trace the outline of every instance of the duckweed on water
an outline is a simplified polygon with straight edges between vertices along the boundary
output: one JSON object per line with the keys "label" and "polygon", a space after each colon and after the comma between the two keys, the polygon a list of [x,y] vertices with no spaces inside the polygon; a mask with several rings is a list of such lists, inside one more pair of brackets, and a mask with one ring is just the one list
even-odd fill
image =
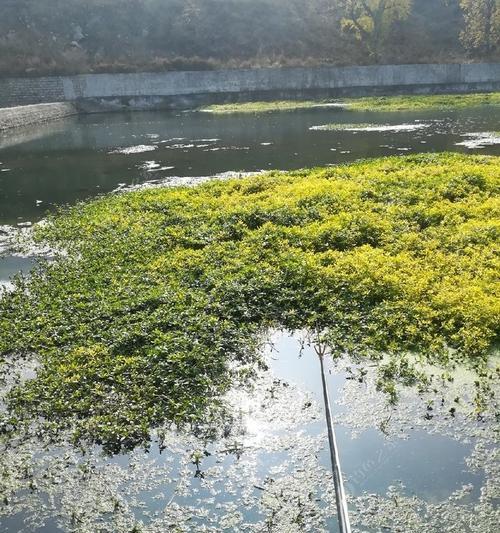
{"label": "duckweed on water", "polygon": [[205,419],[234,380],[246,378],[257,356],[260,334],[271,327],[318,331],[334,352],[379,359],[383,351],[393,359],[382,366],[381,388],[391,393],[394,378],[410,383],[420,378],[410,372],[407,354],[417,352],[431,363],[468,362],[484,375],[489,351],[497,339],[499,309],[497,271],[499,158],[442,154],[359,162],[346,166],[210,182],[197,187],[157,188],[108,196],[64,210],[39,229],[37,239],[66,252],[54,261],[37,268],[29,278],[17,277],[14,290],[0,300],[0,354],[39,358],[38,377],[10,390],[3,429],[8,432],[41,418],[48,429],[71,428],[75,439],[86,438],[117,448],[131,446],[148,439],[151,428],[167,422],[194,423]]}

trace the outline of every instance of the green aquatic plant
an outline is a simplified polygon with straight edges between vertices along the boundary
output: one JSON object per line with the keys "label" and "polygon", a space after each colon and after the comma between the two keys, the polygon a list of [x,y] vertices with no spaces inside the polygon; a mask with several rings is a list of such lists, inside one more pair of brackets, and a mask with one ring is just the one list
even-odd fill
{"label": "green aquatic plant", "polygon": [[[334,102],[321,100],[321,101],[269,101],[236,103],[213,105],[200,110],[216,114],[257,113],[320,108],[337,107],[351,111],[365,112],[370,111],[380,112],[403,111],[420,111],[440,109],[464,108],[478,106],[500,106],[500,92],[493,93],[434,95],[404,95],[339,99]],[[340,125],[332,125],[331,129],[342,129],[352,127],[370,126],[369,124],[357,125]]]}
{"label": "green aquatic plant", "polygon": [[338,105],[322,101],[283,100],[285,101],[270,101],[248,102],[224,104],[212,105],[201,109],[200,111],[216,114],[253,113],[258,113],[284,111],[290,111],[303,109],[320,108]]}
{"label": "green aquatic plant", "polygon": [[208,182],[196,187],[156,188],[106,196],[62,210],[37,229],[36,239],[65,253],[14,281],[15,289],[0,300],[0,356],[36,357],[40,364],[36,378],[14,387],[8,394],[2,429],[10,432],[40,419],[47,429],[71,428],[75,439],[89,439],[119,449],[148,439],[150,428],[169,422],[195,424],[205,421],[219,404],[221,396],[236,380],[247,379],[258,356],[260,336],[271,328],[317,331],[333,352],[381,360],[381,388],[394,398],[393,381],[413,384],[421,378],[408,367],[409,356],[440,364],[462,362],[483,370],[499,333],[498,256],[500,158],[443,154],[429,154],[407,157],[393,157],[322,169],[269,173],[242,179]]}
{"label": "green aquatic plant", "polygon": [[345,101],[350,111],[378,111],[382,112],[401,111],[414,111],[438,109],[448,109],[490,105],[491,106],[500,106],[500,92],[493,93],[463,94],[439,95],[412,95],[369,97],[350,99]]}

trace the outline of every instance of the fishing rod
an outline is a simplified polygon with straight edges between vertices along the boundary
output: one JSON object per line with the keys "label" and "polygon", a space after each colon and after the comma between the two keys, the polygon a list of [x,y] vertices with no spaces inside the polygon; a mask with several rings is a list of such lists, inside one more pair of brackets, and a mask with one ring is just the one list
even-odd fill
{"label": "fishing rod", "polygon": [[324,400],[330,451],[330,455],[334,482],[339,529],[340,533],[351,533],[351,529],[348,511],[346,495],[344,488],[338,449],[331,412],[330,402],[324,364],[324,357],[327,350],[325,345],[321,343],[315,343],[314,347],[320,361]]}

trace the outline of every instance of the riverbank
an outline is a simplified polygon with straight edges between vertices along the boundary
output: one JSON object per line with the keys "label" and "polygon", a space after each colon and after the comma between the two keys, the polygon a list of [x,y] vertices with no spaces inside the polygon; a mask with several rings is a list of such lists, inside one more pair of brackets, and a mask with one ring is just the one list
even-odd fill
{"label": "riverbank", "polygon": [[78,110],[74,104],[68,102],[60,103],[52,103],[22,106],[7,108],[0,108],[0,132],[16,128],[45,123],[57,120],[78,114]]}
{"label": "riverbank", "polygon": [[263,100],[313,100],[331,98],[404,94],[437,94],[479,92],[491,92],[500,90],[500,63],[484,63],[480,64],[442,64],[386,65],[352,67],[274,68],[127,74],[103,74],[38,78],[22,78],[0,79],[0,107],[57,102],[76,102],[87,111],[126,109],[190,109],[206,105]]}

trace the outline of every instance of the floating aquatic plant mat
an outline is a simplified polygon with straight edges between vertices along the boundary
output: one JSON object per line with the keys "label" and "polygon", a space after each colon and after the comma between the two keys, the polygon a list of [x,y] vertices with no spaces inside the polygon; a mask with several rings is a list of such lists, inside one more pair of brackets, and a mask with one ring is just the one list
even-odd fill
{"label": "floating aquatic plant mat", "polygon": [[257,113],[283,111],[289,111],[305,109],[345,107],[345,104],[336,102],[316,101],[285,100],[283,101],[272,101],[250,102],[226,104],[212,105],[199,110],[202,112],[217,114],[250,113]]}
{"label": "floating aquatic plant mat", "polygon": [[257,113],[279,111],[288,111],[304,109],[325,108],[338,108],[350,111],[375,111],[380,112],[403,111],[420,111],[442,109],[464,108],[478,106],[500,106],[500,92],[494,93],[435,95],[412,95],[390,96],[341,99],[334,102],[328,101],[297,101],[291,100],[235,103],[214,105],[203,108],[199,111],[217,114],[250,113]]}
{"label": "floating aquatic plant mat", "polygon": [[438,109],[448,109],[490,105],[491,106],[500,106],[500,92],[493,93],[464,94],[432,95],[407,95],[393,96],[369,97],[346,100],[349,110],[356,111],[414,111]]}
{"label": "floating aquatic plant mat", "polygon": [[434,364],[464,363],[478,371],[477,393],[489,394],[488,380],[495,371],[487,361],[498,334],[498,228],[500,157],[433,154],[366,161],[344,166],[208,182],[196,187],[156,188],[106,196],[65,209],[36,230],[36,239],[65,253],[14,282],[16,289],[0,299],[0,354],[39,359],[37,377],[11,388],[1,426],[10,433],[38,419],[48,429],[70,428],[75,439],[86,438],[112,447],[132,446],[147,439],[151,428],[170,421],[180,424],[206,421],[235,380],[247,379],[257,358],[260,335],[272,327],[319,332],[333,353],[380,360],[379,387],[395,399],[397,380],[426,387],[426,378],[411,366],[415,358]]}

